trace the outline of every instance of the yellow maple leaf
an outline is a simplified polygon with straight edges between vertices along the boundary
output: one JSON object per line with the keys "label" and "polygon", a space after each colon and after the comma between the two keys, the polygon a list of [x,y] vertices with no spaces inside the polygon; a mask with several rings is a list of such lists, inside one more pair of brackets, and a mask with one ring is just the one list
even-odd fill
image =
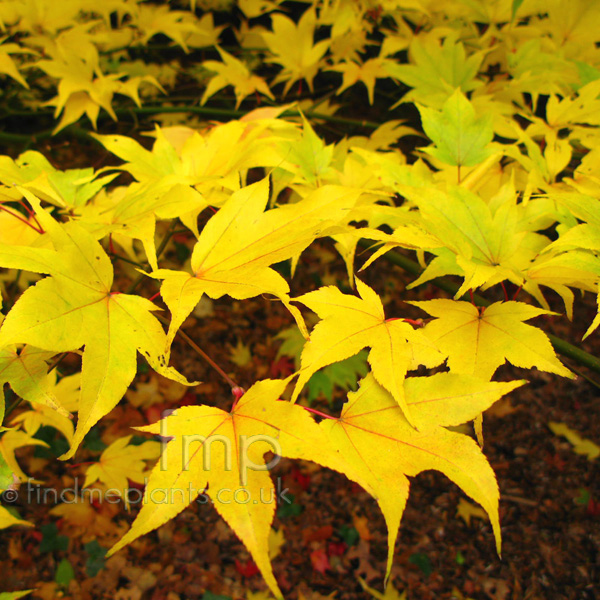
{"label": "yellow maple leaf", "polygon": [[0,454],[14,475],[22,482],[27,481],[33,483],[41,483],[40,481],[28,477],[21,469],[16,459],[15,452],[19,447],[34,445],[39,446],[48,447],[47,443],[41,440],[36,439],[24,432],[15,430],[10,430],[3,433],[0,439]]}
{"label": "yellow maple leaf", "polygon": [[188,387],[170,379],[165,378],[155,373],[151,373],[149,381],[145,382],[138,382],[135,389],[129,389],[126,394],[127,400],[134,406],[138,408],[146,408],[155,404],[165,402],[174,402],[181,399],[185,394],[188,389]]}
{"label": "yellow maple leaf", "polygon": [[236,98],[236,104],[235,108],[237,109],[244,98],[255,92],[259,92],[272,100],[275,100],[266,82],[262,78],[252,74],[248,67],[242,62],[224,50],[217,46],[218,50],[223,62],[213,61],[206,61],[202,63],[203,67],[217,74],[210,79],[201,100],[203,106],[209,98],[221,89],[229,85],[233,85]]}
{"label": "yellow maple leaf", "polygon": [[27,345],[20,349],[11,344],[0,349],[0,386],[8,382],[15,393],[22,398],[31,402],[47,406],[56,411],[64,417],[68,417],[69,413],[58,401],[52,390],[53,384],[56,380],[56,375],[48,375],[48,363],[56,353]]}
{"label": "yellow maple leaf", "polygon": [[187,37],[196,33],[196,29],[198,20],[191,12],[187,11],[173,10],[171,6],[165,5],[137,4],[136,9],[136,14],[134,20],[136,26],[142,34],[141,43],[147,43],[155,34],[162,34],[169,37],[182,47],[185,52],[189,52],[186,42]]}
{"label": "yellow maple leaf", "polygon": [[281,548],[285,542],[285,537],[284,533],[283,528],[277,530],[272,528],[270,531],[269,536],[268,542],[269,546],[269,550],[268,554],[271,561],[278,556]]}
{"label": "yellow maple leaf", "polygon": [[497,368],[507,360],[517,367],[526,368],[536,367],[541,370],[571,378],[575,376],[558,360],[546,335],[539,329],[522,322],[540,315],[553,313],[523,303],[512,301],[495,303],[481,310],[469,302],[440,299],[410,302],[437,318],[426,325],[423,331],[448,358],[448,367],[454,372],[474,374],[485,379],[491,378]]}
{"label": "yellow maple leaf", "polygon": [[270,265],[290,258],[301,253],[317,236],[323,235],[327,228],[346,218],[362,191],[335,186],[324,186],[310,193],[299,202],[264,212],[269,198],[269,180],[264,179],[234,193],[222,208],[209,220],[193,250],[191,260],[192,275],[181,271],[158,270],[152,275],[165,280],[161,287],[161,294],[172,314],[168,337],[169,342],[205,292],[213,300],[227,294],[236,299],[246,299],[265,293],[274,295],[282,300],[297,320],[300,326],[305,329],[297,308],[289,304],[289,285]]}
{"label": "yellow maple leaf", "polygon": [[28,521],[20,519],[16,517],[4,507],[0,505],[0,529],[4,529],[12,526],[19,525],[27,526],[31,527],[34,525]]}
{"label": "yellow maple leaf", "polygon": [[555,435],[565,437],[573,447],[574,452],[584,455],[591,461],[594,460],[600,456],[600,447],[589,439],[583,438],[576,432],[563,423],[553,422],[549,422],[548,426]]}
{"label": "yellow maple leaf", "polygon": [[61,378],[57,384],[57,371],[55,369],[40,381],[40,386],[44,384],[44,380],[48,380],[48,394],[59,401],[60,412],[48,405],[36,403],[32,404],[33,409],[19,413],[10,420],[11,425],[20,424],[29,435],[34,436],[42,425],[48,425],[60,431],[71,444],[73,437],[74,429],[71,412],[77,411],[80,389],[80,373]]}
{"label": "yellow maple leaf", "polygon": [[293,84],[300,79],[305,79],[311,92],[313,88],[313,80],[320,68],[322,59],[329,45],[329,40],[323,40],[314,44],[314,33],[317,20],[314,8],[310,8],[302,16],[297,24],[291,19],[281,13],[276,13],[271,16],[272,26],[272,31],[261,34],[272,56],[266,60],[283,66],[282,72],[278,74],[273,83],[285,81],[283,95],[285,96]]}
{"label": "yellow maple leaf", "polygon": [[83,543],[94,539],[105,540],[112,543],[122,535],[128,526],[122,521],[116,521],[116,505],[110,496],[106,497],[107,502],[102,502],[97,510],[89,501],[98,498],[102,500],[101,494],[95,495],[95,489],[84,491],[83,497],[73,497],[65,499],[62,503],[52,508],[49,513],[57,516],[64,520],[64,524],[61,530],[63,534],[71,538],[80,538]]}
{"label": "yellow maple leaf", "polygon": [[138,483],[144,483],[146,472],[146,465],[144,461],[157,459],[160,455],[160,442],[148,441],[138,445],[129,445],[132,435],[119,438],[103,451],[98,462],[88,467],[84,484],[85,489],[96,481],[100,481],[116,494],[122,497],[128,509],[129,505],[127,494],[128,480]]}
{"label": "yellow maple leaf", "polygon": [[7,212],[0,212],[0,243],[8,244],[31,245],[41,236],[36,230],[36,224],[32,219],[18,218]]}
{"label": "yellow maple leaf", "polygon": [[5,74],[21,84],[26,88],[29,88],[29,86],[19,71],[10,55],[17,53],[34,54],[34,51],[27,48],[19,44],[13,43],[4,43],[5,37],[0,40],[0,73]]}
{"label": "yellow maple leaf", "polygon": [[376,380],[389,391],[403,411],[409,422],[413,422],[404,398],[404,379],[408,370],[417,368],[421,363],[431,368],[443,362],[443,357],[422,333],[400,319],[386,319],[381,298],[368,286],[356,278],[357,287],[360,297],[342,294],[336,287],[328,286],[294,299],[317,313],[322,320],[313,329],[301,355],[301,371],[292,396],[292,402],[297,398],[301,390],[315,372],[325,366],[351,357],[367,346],[371,347],[368,359]]}
{"label": "yellow maple leaf", "polygon": [[482,508],[475,505],[467,501],[460,497],[456,513],[456,515],[461,517],[469,527],[471,518],[475,517],[486,520],[489,520],[486,512]]}
{"label": "yellow maple leaf", "polygon": [[273,482],[267,472],[272,463],[265,464],[264,453],[270,452],[291,458],[304,458],[335,469],[340,464],[337,455],[329,450],[321,431],[307,412],[299,406],[278,400],[288,382],[283,380],[266,380],[253,384],[230,412],[207,406],[188,406],[180,408],[161,422],[137,429],[172,438],[150,476],[141,509],[129,532],[109,551],[109,555],[176,516],[205,490],[217,510],[245,544],[275,596],[281,597],[269,560],[269,537],[276,506]]}
{"label": "yellow maple leaf", "polygon": [[346,61],[333,66],[329,70],[336,71],[343,74],[343,81],[341,86],[337,89],[336,94],[339,94],[359,81],[362,81],[368,92],[369,104],[373,105],[374,99],[374,90],[376,79],[390,77],[386,67],[396,62],[391,59],[382,57],[368,59],[362,64],[351,61]]}
{"label": "yellow maple leaf", "polygon": [[113,269],[109,258],[100,245],[91,235],[75,223],[60,224],[41,208],[38,200],[26,190],[22,190],[36,210],[38,219],[52,240],[56,250],[0,245],[0,265],[11,268],[20,268],[50,275],[23,293],[5,319],[0,330],[0,348],[17,343],[26,343],[55,352],[74,351],[84,346],[78,422],[71,448],[62,458],[70,458],[92,426],[115,406],[125,393],[136,372],[136,353],[140,350],[157,372],[184,383],[188,382],[172,368],[167,367],[160,349],[165,348],[165,333],[151,312],[157,308],[145,298],[111,292]]}
{"label": "yellow maple leaf", "polygon": [[359,577],[358,579],[360,583],[364,590],[377,600],[406,600],[406,593],[403,591],[401,595],[391,584],[387,585],[384,592],[382,593],[367,585],[367,584],[363,579]]}
{"label": "yellow maple leaf", "polygon": [[409,493],[409,477],[430,469],[441,471],[471,497],[481,504],[490,517],[496,539],[496,547],[500,553],[500,532],[498,512],[499,493],[494,473],[476,442],[467,436],[447,430],[444,426],[457,424],[469,410],[472,416],[505,392],[500,391],[485,401],[475,395],[462,399],[444,395],[431,402],[420,396],[418,383],[415,390],[405,394],[411,411],[418,419],[420,410],[430,411],[432,404],[436,405],[437,419],[427,418],[429,425],[426,430],[416,431],[409,423],[393,397],[370,374],[361,381],[358,391],[349,394],[339,419],[324,419],[319,425],[345,462],[343,472],[351,479],[357,482],[376,499],[384,515],[388,529],[388,553],[386,580],[390,573],[399,525]]}
{"label": "yellow maple leaf", "polygon": [[250,364],[252,358],[252,354],[249,346],[245,345],[239,338],[235,347],[231,348],[230,360],[240,367],[244,367]]}

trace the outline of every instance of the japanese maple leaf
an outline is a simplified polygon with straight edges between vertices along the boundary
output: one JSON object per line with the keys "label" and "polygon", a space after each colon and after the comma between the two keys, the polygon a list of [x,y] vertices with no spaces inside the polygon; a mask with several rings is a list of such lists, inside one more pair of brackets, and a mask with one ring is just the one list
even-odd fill
{"label": "japanese maple leaf", "polygon": [[490,379],[498,367],[507,360],[517,367],[526,368],[536,367],[541,370],[572,378],[573,374],[558,360],[547,337],[540,329],[522,322],[544,314],[556,314],[523,303],[512,301],[495,303],[481,310],[469,302],[440,299],[410,302],[437,318],[426,325],[423,331],[448,358],[448,366],[452,372],[475,374],[485,379]]}
{"label": "japanese maple leaf", "polygon": [[[501,396],[522,383],[492,384],[500,387],[486,388],[491,384],[471,379],[451,382],[448,378],[451,374],[443,373],[430,378],[411,378],[406,381],[405,392],[406,403],[417,422],[424,427],[418,431],[413,428],[393,397],[370,374],[361,381],[358,392],[350,392],[339,419],[324,419],[319,425],[345,462],[343,472],[376,498],[385,518],[388,529],[388,554],[386,580],[390,572],[398,529],[409,493],[409,477],[431,468],[442,472],[485,509],[493,526],[498,553],[500,549],[500,532],[498,510],[499,493],[494,473],[477,443],[468,436],[447,430],[445,426],[453,426],[474,418]],[[445,394],[444,386],[447,382],[454,388]],[[453,395],[457,390],[464,390],[458,395]]]}
{"label": "japanese maple leaf", "polygon": [[434,278],[449,274],[464,275],[464,280],[455,297],[460,297],[470,289],[481,287],[485,289],[507,279],[518,285],[523,285],[523,273],[531,264],[536,255],[549,243],[547,237],[523,229],[524,213],[516,202],[516,195],[509,187],[501,190],[497,199],[495,210],[478,195],[458,187],[452,188],[445,192],[439,189],[403,188],[403,193],[418,205],[422,219],[421,226],[443,243],[445,247],[432,248],[432,253],[437,255],[428,265],[423,274],[409,286],[414,287]]}
{"label": "japanese maple leaf", "polygon": [[252,74],[248,67],[242,62],[217,46],[220,55],[223,62],[213,61],[206,61],[202,63],[203,67],[215,73],[215,76],[211,78],[200,101],[203,106],[209,98],[221,89],[229,85],[233,85],[236,98],[236,110],[244,98],[255,92],[260,92],[272,100],[275,100],[266,82],[262,78]]}
{"label": "japanese maple leaf", "polygon": [[18,44],[12,43],[4,43],[6,38],[2,38],[0,41],[0,73],[5,74],[17,81],[26,88],[30,87],[20,73],[10,55],[15,53],[28,54],[34,54],[34,51],[26,48]]}
{"label": "japanese maple leaf", "polygon": [[0,349],[0,388],[5,383],[9,383],[14,392],[23,399],[57,410],[63,416],[69,416],[69,412],[61,406],[52,390],[53,385],[52,376],[48,375],[48,362],[56,353],[29,346],[25,346],[19,350],[15,345],[10,345]]}
{"label": "japanese maple leaf", "polygon": [[323,57],[330,43],[330,40],[323,40],[314,44],[314,33],[317,19],[315,9],[310,9],[305,12],[297,23],[281,13],[276,13],[271,16],[272,26],[272,31],[262,33],[261,35],[272,55],[267,61],[281,65],[283,69],[281,73],[277,75],[273,83],[285,81],[283,95],[287,94],[291,86],[300,79],[305,79],[312,92],[312,82],[319,69]]}
{"label": "japanese maple leaf", "polygon": [[38,220],[50,237],[55,249],[0,245],[0,266],[27,270],[50,275],[25,291],[5,318],[0,329],[0,348],[19,343],[26,343],[54,353],[84,349],[83,354],[78,423],[70,450],[60,458],[66,459],[72,456],[90,428],[116,405],[125,393],[136,372],[136,352],[141,352],[156,371],[186,384],[186,380],[172,368],[167,367],[162,352],[165,346],[165,334],[159,322],[150,312],[157,308],[145,298],[111,292],[113,269],[110,260],[99,243],[76,223],[60,224],[42,209],[37,198],[25,190],[21,190],[36,210]]}
{"label": "japanese maple leaf", "polygon": [[[74,428],[72,416],[67,412],[68,417],[46,404],[34,403],[31,410],[20,412],[16,416],[11,416],[10,426],[20,425],[28,435],[34,436],[42,426],[50,426],[62,433],[70,444],[73,440]],[[58,379],[56,368],[41,380],[43,390],[53,398],[57,398],[65,411],[77,411],[80,392],[81,373],[77,372],[71,375]]]}
{"label": "japanese maple leaf", "polygon": [[168,336],[170,340],[204,293],[215,299],[226,294],[237,299],[244,299],[267,293],[278,296],[301,322],[298,310],[289,304],[289,286],[282,276],[270,267],[270,265],[296,256],[317,237],[346,217],[360,195],[361,190],[332,186],[324,186],[310,193],[299,202],[264,212],[269,196],[269,181],[265,179],[234,193],[224,206],[208,222],[193,250],[191,260],[192,275],[181,271],[157,270],[153,276],[165,279],[161,288],[161,294],[172,314]]}
{"label": "japanese maple leaf", "polygon": [[356,278],[357,289],[361,297],[346,295],[333,286],[324,287],[295,299],[317,313],[322,320],[313,329],[301,355],[301,371],[291,399],[296,399],[305,384],[317,370],[330,364],[349,358],[367,346],[371,348],[368,359],[374,375],[378,382],[390,392],[410,422],[412,421],[404,396],[404,379],[408,370],[416,368],[420,364],[432,367],[443,362],[443,357],[422,333],[400,319],[386,319],[381,299],[369,286]]}
{"label": "japanese maple leaf", "polygon": [[343,74],[343,81],[341,86],[337,89],[336,94],[339,94],[361,80],[367,89],[368,93],[369,104],[373,105],[374,99],[374,90],[376,79],[391,77],[385,67],[396,63],[394,60],[380,56],[380,57],[368,59],[364,63],[360,64],[352,61],[345,61],[334,66],[328,70],[337,71]]}
{"label": "japanese maple leaf", "polygon": [[278,400],[286,385],[287,380],[264,380],[253,385],[230,412],[207,406],[185,406],[158,423],[137,429],[174,438],[167,443],[160,460],[151,473],[146,489],[142,508],[129,532],[109,551],[109,556],[140,536],[158,527],[176,516],[205,490],[217,510],[245,544],[270,588],[277,597],[281,596],[268,559],[270,530],[276,506],[274,485],[267,471],[272,463],[266,464],[263,455],[269,451],[281,456],[311,460],[336,469],[340,463],[336,453],[329,450],[322,432],[307,412],[299,406]]}
{"label": "japanese maple leaf", "polygon": [[6,464],[19,481],[23,482],[27,481],[33,483],[41,483],[41,481],[27,476],[21,469],[18,463],[14,452],[19,448],[32,445],[39,446],[48,447],[48,444],[42,440],[36,439],[32,437],[28,434],[22,431],[12,429],[3,433],[0,439],[0,462],[2,458]]}
{"label": "japanese maple leaf", "polygon": [[0,505],[0,529],[4,529],[12,526],[19,525],[33,527],[33,523],[28,521],[22,520],[16,517],[4,507]]}
{"label": "japanese maple leaf", "polygon": [[447,164],[457,166],[473,166],[482,162],[495,151],[487,147],[493,138],[492,119],[490,113],[476,118],[474,107],[458,88],[446,101],[443,106],[441,112],[424,106],[418,106],[421,116],[423,128],[428,137],[433,141],[434,146],[423,150]]}
{"label": "japanese maple leaf", "polygon": [[399,64],[395,62],[386,63],[386,68],[390,76],[398,79],[414,89],[404,96],[402,102],[417,101],[429,106],[440,107],[456,88],[460,88],[465,93],[474,90],[483,83],[476,79],[480,65],[484,57],[484,52],[476,52],[467,57],[464,45],[457,41],[457,35],[452,34],[447,36],[441,45],[437,36],[433,35],[423,34],[413,38],[410,46],[409,53],[411,64]]}
{"label": "japanese maple leaf", "polygon": [[160,443],[153,441],[148,441],[139,445],[129,445],[132,435],[117,439],[103,451],[98,462],[88,467],[83,487],[87,488],[92,484],[99,480],[116,493],[122,495],[125,505],[129,505],[127,496],[128,480],[138,483],[144,483],[146,465],[145,460],[157,459],[160,455]]}

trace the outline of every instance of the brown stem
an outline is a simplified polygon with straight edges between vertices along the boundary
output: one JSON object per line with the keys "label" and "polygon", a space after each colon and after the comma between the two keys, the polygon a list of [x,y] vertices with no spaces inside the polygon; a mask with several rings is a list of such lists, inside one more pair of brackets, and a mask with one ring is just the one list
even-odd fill
{"label": "brown stem", "polygon": [[[180,336],[183,340],[213,368],[230,386],[232,389],[240,387],[214,360],[195,343],[193,339],[180,329],[178,330],[176,335]],[[160,321],[168,325],[169,321],[160,315],[155,315]]]}

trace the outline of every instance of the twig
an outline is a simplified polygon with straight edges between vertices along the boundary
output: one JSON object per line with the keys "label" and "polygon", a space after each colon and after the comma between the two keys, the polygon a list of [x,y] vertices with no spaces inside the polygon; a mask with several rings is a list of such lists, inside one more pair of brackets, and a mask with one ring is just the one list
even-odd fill
{"label": "twig", "polygon": [[533,507],[538,506],[539,502],[516,496],[508,494],[501,494],[501,501],[504,500],[515,503]]}
{"label": "twig", "polygon": [[[232,391],[236,389],[240,389],[240,387],[215,361],[194,342],[194,340],[183,331],[179,329],[176,334],[179,336],[198,354],[229,384],[232,389]],[[160,315],[154,315],[163,323],[168,325],[169,321]]]}

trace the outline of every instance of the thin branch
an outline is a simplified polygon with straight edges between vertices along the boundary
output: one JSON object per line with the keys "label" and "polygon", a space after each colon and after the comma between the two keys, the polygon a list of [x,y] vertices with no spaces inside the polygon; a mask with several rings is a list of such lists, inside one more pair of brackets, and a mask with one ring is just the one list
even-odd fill
{"label": "thin branch", "polygon": [[[169,114],[180,113],[197,114],[209,117],[221,117],[231,119],[238,119],[247,114],[249,110],[229,109],[187,105],[177,106],[158,106],[151,106],[119,108],[115,110],[116,116]],[[309,110],[304,113],[306,117],[327,122],[354,127],[370,129],[377,129],[381,123],[365,120],[348,118],[325,114]],[[0,143],[13,144],[29,144],[53,137],[53,130],[46,130],[37,133],[29,134],[21,134],[0,131]],[[88,139],[90,132],[78,126],[74,125],[61,130],[57,135],[71,135]],[[281,117],[298,117],[302,115],[299,111],[291,109],[282,113]],[[45,111],[39,111],[34,115],[43,115]],[[109,115],[101,114],[101,119]]]}
{"label": "thin branch", "polygon": [[108,253],[110,257],[121,261],[137,267],[142,268],[144,267],[144,264],[137,262],[122,256],[114,252],[110,252]]}
{"label": "thin branch", "polygon": [[4,422],[6,422],[7,417],[18,407],[23,400],[23,398],[19,397],[17,397],[15,401],[10,404],[6,409],[4,415]]}
{"label": "thin branch", "polygon": [[[205,352],[195,343],[193,339],[180,329],[175,334],[179,336],[199,355],[227,382],[232,389],[240,389],[239,385]],[[169,321],[160,315],[155,315],[160,321],[169,326]]]}

